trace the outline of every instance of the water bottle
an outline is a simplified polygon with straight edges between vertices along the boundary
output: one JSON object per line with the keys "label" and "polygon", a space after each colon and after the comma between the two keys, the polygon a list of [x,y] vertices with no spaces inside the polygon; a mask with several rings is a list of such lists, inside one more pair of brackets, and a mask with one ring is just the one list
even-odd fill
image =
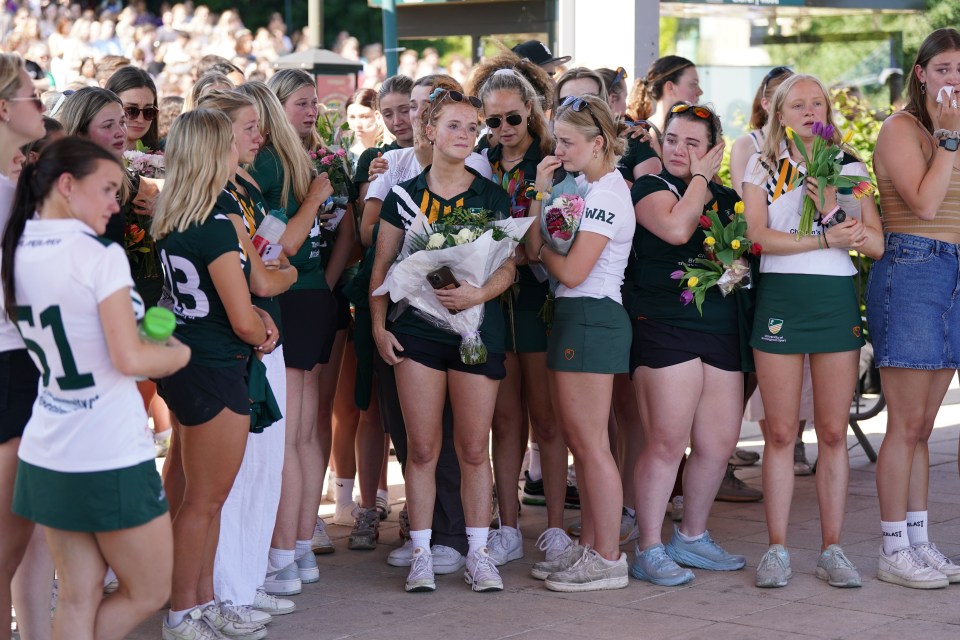
{"label": "water bottle", "polygon": [[284,210],[271,210],[261,223],[252,239],[253,244],[257,252],[262,256],[267,247],[271,244],[278,243],[287,225],[287,219]]}
{"label": "water bottle", "polygon": [[[143,319],[140,323],[139,330],[140,339],[144,342],[156,344],[165,344],[173,334],[176,326],[176,319],[174,315],[170,310],[160,307],[151,307],[146,312]],[[142,381],[148,378],[137,376],[135,380]]]}

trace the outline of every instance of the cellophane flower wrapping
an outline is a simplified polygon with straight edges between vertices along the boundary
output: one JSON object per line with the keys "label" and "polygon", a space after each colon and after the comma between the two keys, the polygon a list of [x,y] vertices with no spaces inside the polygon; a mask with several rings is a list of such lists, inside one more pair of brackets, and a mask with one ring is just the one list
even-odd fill
{"label": "cellophane flower wrapping", "polygon": [[123,157],[127,165],[127,170],[140,176],[155,179],[164,177],[165,169],[165,160],[164,155],[160,152],[153,153],[139,150],[128,150],[123,152]]}
{"label": "cellophane flower wrapping", "polygon": [[[443,306],[426,277],[429,272],[445,266],[449,267],[458,281],[464,281],[473,286],[482,287],[494,272],[513,256],[516,248],[532,222],[532,218],[510,218],[488,223],[488,227],[498,227],[502,232],[500,240],[494,239],[494,229],[488,228],[471,240],[462,235],[462,243],[451,246],[445,233],[444,244],[436,248],[430,247],[430,240],[437,232],[420,212],[405,233],[404,243],[397,260],[389,269],[384,282],[372,295],[389,294],[392,302],[399,303],[392,314],[394,318],[411,306],[424,319],[439,328],[461,336],[460,355],[465,364],[472,365],[486,362],[487,350],[481,338],[479,329],[483,319],[484,304],[478,305],[452,313]],[[469,236],[475,236],[478,230],[471,230]]]}
{"label": "cellophane flower wrapping", "polygon": [[584,210],[584,204],[586,193],[586,187],[579,186],[572,175],[568,174],[561,182],[554,186],[551,197],[548,201],[543,203],[540,219],[541,234],[551,248],[562,255],[567,255],[578,231]]}

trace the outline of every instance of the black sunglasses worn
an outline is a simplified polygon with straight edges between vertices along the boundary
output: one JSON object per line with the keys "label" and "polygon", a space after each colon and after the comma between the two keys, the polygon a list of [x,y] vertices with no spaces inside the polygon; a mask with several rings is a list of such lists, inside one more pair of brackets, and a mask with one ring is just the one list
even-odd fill
{"label": "black sunglasses worn", "polygon": [[579,112],[586,109],[598,130],[602,132],[603,128],[596,117],[587,101],[577,96],[567,96],[560,105],[562,107],[569,107],[575,112]]}
{"label": "black sunglasses worn", "polygon": [[126,106],[122,109],[128,119],[135,119],[142,113],[145,120],[150,121],[154,120],[158,113],[158,108],[153,106],[147,106],[141,109],[141,108],[134,106]]}
{"label": "black sunglasses worn", "polygon": [[496,116],[492,116],[485,119],[485,124],[492,129],[499,129],[504,119],[509,126],[519,126],[523,121],[523,116],[519,114],[511,114],[504,117]]}

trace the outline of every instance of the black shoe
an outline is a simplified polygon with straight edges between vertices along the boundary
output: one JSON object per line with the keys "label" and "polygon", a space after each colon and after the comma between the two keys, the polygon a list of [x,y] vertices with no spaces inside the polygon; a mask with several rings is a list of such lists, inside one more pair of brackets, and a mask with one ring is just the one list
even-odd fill
{"label": "black shoe", "polygon": [[528,471],[525,471],[525,480],[522,492],[522,496],[521,500],[523,504],[534,505],[544,505],[546,504],[542,478],[539,480],[532,480]]}
{"label": "black shoe", "polygon": [[565,509],[580,509],[580,498],[578,489],[576,485],[568,482],[566,489],[565,502]]}

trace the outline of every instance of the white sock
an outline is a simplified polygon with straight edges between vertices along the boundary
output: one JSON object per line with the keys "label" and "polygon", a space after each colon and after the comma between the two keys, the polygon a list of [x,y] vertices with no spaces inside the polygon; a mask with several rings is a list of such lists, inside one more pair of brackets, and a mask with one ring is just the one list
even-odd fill
{"label": "white sock", "polygon": [[337,508],[339,509],[347,505],[353,505],[354,478],[343,478],[335,477],[335,497]]}
{"label": "white sock", "polygon": [[103,582],[103,586],[106,586],[118,578],[116,574],[111,567],[108,566]]}
{"label": "white sock", "polygon": [[409,532],[411,541],[415,550],[418,547],[422,548],[428,553],[430,553],[430,541],[432,534],[432,529],[427,529],[425,530],[418,530],[416,531],[412,530]]}
{"label": "white sock", "polygon": [[537,481],[542,479],[542,472],[539,445],[535,442],[530,444],[530,459],[528,472],[531,480]]}
{"label": "white sock", "polygon": [[906,512],[906,523],[908,539],[911,546],[922,543],[929,542],[928,535],[928,513],[925,509],[925,511]]}
{"label": "white sock", "polygon": [[623,510],[627,516],[628,516],[632,519],[636,518],[636,510],[629,507],[625,506],[624,505]]}
{"label": "white sock", "polygon": [[881,521],[882,538],[883,546],[883,553],[888,556],[893,554],[899,550],[910,546],[907,524],[906,520],[902,521],[892,522]]}
{"label": "white sock", "polygon": [[295,561],[295,551],[293,550],[276,549],[271,547],[269,550],[268,558],[269,564],[273,569],[280,569],[286,567]]}
{"label": "white sock", "polygon": [[300,558],[305,555],[312,552],[312,540],[296,540],[295,545],[295,551],[294,558]]}
{"label": "white sock", "polygon": [[160,441],[167,440],[171,438],[173,432],[171,427],[167,429],[159,432],[154,432],[154,440],[159,442]]}
{"label": "white sock", "polygon": [[168,613],[167,620],[167,625],[169,628],[173,628],[181,624],[184,619],[194,608],[177,611],[171,609]]}
{"label": "white sock", "polygon": [[466,533],[468,540],[468,553],[472,553],[485,547],[489,532],[489,527],[466,527]]}
{"label": "white sock", "polygon": [[690,536],[686,535],[678,528],[676,531],[677,535],[682,541],[690,543],[695,542],[701,539],[705,534],[705,532],[695,536]]}
{"label": "white sock", "polygon": [[382,498],[388,501],[389,501],[389,491],[385,489],[378,489],[377,494],[377,498]]}

